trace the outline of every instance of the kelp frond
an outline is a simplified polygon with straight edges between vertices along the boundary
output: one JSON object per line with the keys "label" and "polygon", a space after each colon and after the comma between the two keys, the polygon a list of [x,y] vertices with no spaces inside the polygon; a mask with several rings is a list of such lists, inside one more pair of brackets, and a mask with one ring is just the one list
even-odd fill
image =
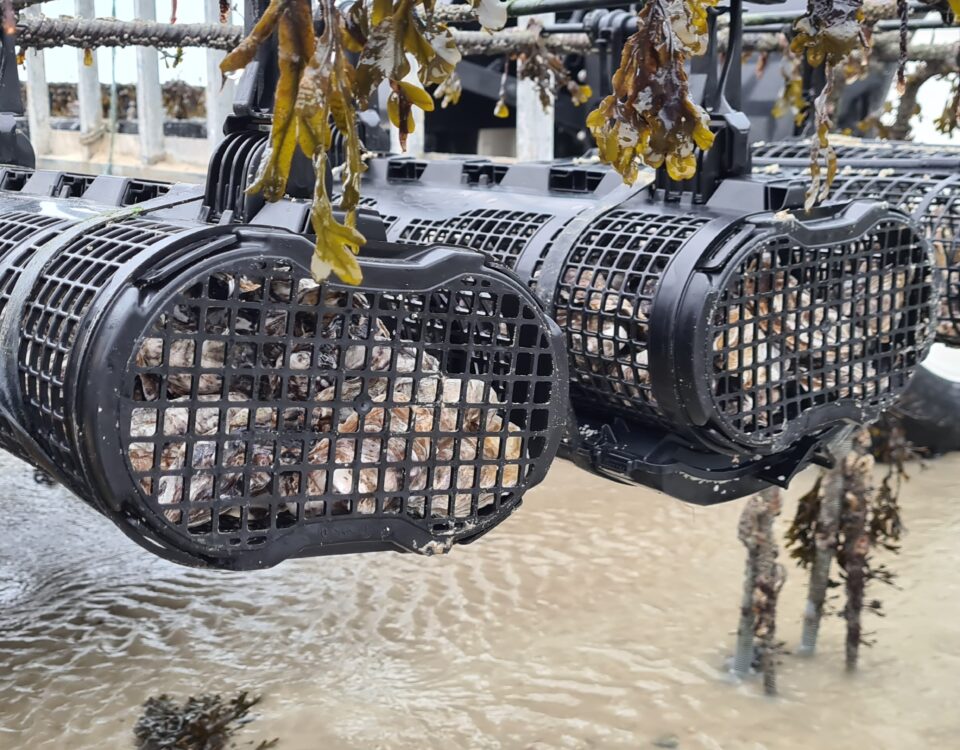
{"label": "kelp frond", "polygon": [[638,13],[638,30],[625,43],[619,68],[613,78],[613,90],[586,119],[597,145],[601,160],[612,165],[628,185],[635,183],[642,163],[655,168],[665,165],[670,177],[677,180],[689,179],[696,171],[695,148],[709,149],[715,137],[709,128],[709,116],[691,97],[684,65],[688,56],[701,54],[706,50],[707,7],[715,5],[716,0],[649,0]]}
{"label": "kelp frond", "polygon": [[[404,145],[414,126],[413,107],[431,111],[435,103],[425,87],[436,86],[447,92],[448,101],[456,100],[456,85],[450,82],[461,56],[450,29],[433,18],[434,0],[374,0],[354,3],[344,15],[333,0],[321,0],[325,31],[316,39],[311,0],[273,0],[248,36],[224,59],[220,70],[225,74],[242,69],[254,59],[258,51],[276,33],[279,50],[279,72],[270,142],[250,192],[262,192],[267,201],[278,201],[285,193],[297,147],[312,159],[317,175],[311,219],[317,240],[312,270],[319,280],[333,273],[349,284],[359,284],[363,277],[356,257],[365,239],[355,228],[361,177],[365,169],[356,116],[382,81],[389,84],[388,114]],[[346,161],[337,167],[342,186],[338,215],[330,199],[326,180],[334,131],[342,134]],[[501,28],[506,22],[506,8],[497,0],[473,0],[481,22],[487,29]],[[360,53],[356,67],[350,62],[349,52]]]}

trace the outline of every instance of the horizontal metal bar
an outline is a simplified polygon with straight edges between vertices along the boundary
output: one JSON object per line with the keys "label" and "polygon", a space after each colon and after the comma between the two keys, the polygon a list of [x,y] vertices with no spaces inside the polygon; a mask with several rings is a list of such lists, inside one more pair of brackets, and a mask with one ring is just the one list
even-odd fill
{"label": "horizontal metal bar", "polygon": [[[946,23],[940,18],[932,19],[913,19],[908,21],[907,27],[909,31],[928,29],[942,29],[955,28],[952,24]],[[790,30],[792,24],[783,23],[752,26],[743,29],[745,34],[777,33]],[[873,27],[876,32],[897,31],[900,27],[900,22],[892,19],[877,22]]]}
{"label": "horizontal metal bar", "polygon": [[568,12],[601,8],[606,9],[619,8],[643,4],[634,0],[512,0],[507,3],[508,17],[518,17],[543,13],[560,12]]}
{"label": "horizontal metal bar", "polygon": [[[769,33],[781,31],[806,14],[805,10],[743,13],[744,33]],[[640,5],[643,3],[590,2],[590,0],[516,0],[510,7],[517,3],[530,4],[541,2],[555,4],[569,3],[572,9],[586,9],[586,6],[606,8],[621,7],[632,4]],[[544,34],[582,33],[586,31],[586,25],[581,22],[547,24],[544,29]],[[951,24],[945,23],[940,19],[919,18],[911,20],[911,29],[927,29],[950,28]],[[899,20],[892,18],[876,21],[874,25],[874,29],[886,31],[899,29]],[[908,5],[910,12],[925,15],[933,12],[931,7],[919,2],[912,2]],[[884,12],[886,6],[878,0],[867,7],[877,13]],[[635,30],[635,24],[631,24],[631,30]],[[727,9],[721,6],[721,13]]]}
{"label": "horizontal metal bar", "polygon": [[[643,5],[643,0],[506,0],[508,17],[518,17],[543,13],[560,12],[570,12],[597,9],[614,9],[634,6],[639,7]],[[775,11],[744,14],[744,25],[764,25],[774,23],[790,22],[807,14],[805,9],[794,11]],[[886,17],[893,18],[896,14],[896,4],[891,0],[866,0],[864,9],[869,20]],[[444,21],[461,22],[476,19],[476,13],[472,8],[460,6],[438,6],[437,13]],[[907,5],[910,11],[933,12],[933,7],[914,0]]]}
{"label": "horizontal metal bar", "polygon": [[[794,11],[779,11],[744,13],[743,20],[745,27],[762,25],[790,23],[806,15],[807,10],[796,10]],[[886,17],[893,19],[896,15],[895,5],[881,0],[868,0],[864,6],[868,22],[877,18],[876,14],[880,14],[881,18]],[[908,11],[928,13],[934,10],[931,6],[915,0],[908,3]]]}

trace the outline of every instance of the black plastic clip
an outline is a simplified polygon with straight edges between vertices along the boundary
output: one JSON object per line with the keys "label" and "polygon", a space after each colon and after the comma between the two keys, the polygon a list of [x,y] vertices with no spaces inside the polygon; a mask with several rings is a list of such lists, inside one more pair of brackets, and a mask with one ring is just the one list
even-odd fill
{"label": "black plastic clip", "polygon": [[36,155],[29,140],[18,128],[17,117],[24,115],[24,108],[20,90],[15,47],[15,37],[0,30],[2,37],[2,50],[0,50],[0,164],[5,164],[33,169],[36,165]]}

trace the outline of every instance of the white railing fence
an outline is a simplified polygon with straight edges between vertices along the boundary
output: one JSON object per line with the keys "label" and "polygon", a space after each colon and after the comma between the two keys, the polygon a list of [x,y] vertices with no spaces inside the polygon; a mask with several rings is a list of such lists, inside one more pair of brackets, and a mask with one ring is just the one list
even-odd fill
{"label": "white railing fence", "polygon": [[[75,167],[95,171],[109,166],[120,172],[142,170],[202,173],[211,149],[222,137],[223,122],[231,110],[235,85],[232,80],[223,80],[218,66],[226,53],[215,49],[205,50],[206,110],[207,142],[165,135],[164,124],[166,117],[161,79],[161,54],[156,48],[136,47],[137,136],[110,134],[111,124],[104,119],[98,56],[81,49],[76,50],[77,72],[78,129],[66,130],[51,127],[51,112],[48,83],[48,67],[43,51],[27,51],[25,58],[28,120],[32,142],[42,164],[50,166],[81,162]],[[544,112],[532,83],[520,80],[517,90],[515,135],[506,142],[519,160],[552,159],[554,146],[554,120],[552,111]],[[158,0],[132,0],[133,19],[158,21]],[[203,22],[220,23],[220,0],[202,0]],[[73,0],[73,11],[77,17],[95,18],[95,0]],[[408,141],[408,152],[420,155],[424,147],[423,122],[418,117],[417,132]],[[25,16],[39,17],[50,4],[43,3],[24,8],[20,12]],[[536,16],[541,23],[552,21],[552,16]],[[124,77],[129,78],[131,71],[123,70]],[[53,71],[61,78],[64,71]]]}

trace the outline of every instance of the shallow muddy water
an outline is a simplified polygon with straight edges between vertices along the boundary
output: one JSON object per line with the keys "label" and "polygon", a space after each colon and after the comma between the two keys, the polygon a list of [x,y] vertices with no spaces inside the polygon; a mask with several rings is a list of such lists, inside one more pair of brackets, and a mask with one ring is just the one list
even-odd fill
{"label": "shallow muddy water", "polygon": [[[657,740],[683,748],[913,748],[960,747],[960,457],[935,460],[906,486],[903,502],[909,532],[901,556],[892,561],[902,588],[867,591],[882,598],[888,617],[867,617],[878,644],[863,652],[861,673],[851,678],[843,673],[843,623],[832,617],[823,626],[820,652],[813,661],[786,654],[780,670],[781,698],[765,699],[756,680],[734,685],[723,668],[734,640],[744,555],[735,533],[741,503],[696,509],[648,492],[605,483],[561,462],[515,516],[476,544],[433,559],[388,554],[294,561],[263,573],[231,574],[185,569],[149,557],[88,508],[60,489],[35,486],[29,469],[11,459],[0,462],[0,748],[129,748],[140,705],[150,695],[252,690],[265,696],[256,721],[242,733],[242,740],[280,737],[280,750],[471,748],[645,748]],[[791,567],[781,603],[780,633],[790,650],[798,641],[805,577]],[[807,476],[799,478],[793,494],[809,485]]]}

